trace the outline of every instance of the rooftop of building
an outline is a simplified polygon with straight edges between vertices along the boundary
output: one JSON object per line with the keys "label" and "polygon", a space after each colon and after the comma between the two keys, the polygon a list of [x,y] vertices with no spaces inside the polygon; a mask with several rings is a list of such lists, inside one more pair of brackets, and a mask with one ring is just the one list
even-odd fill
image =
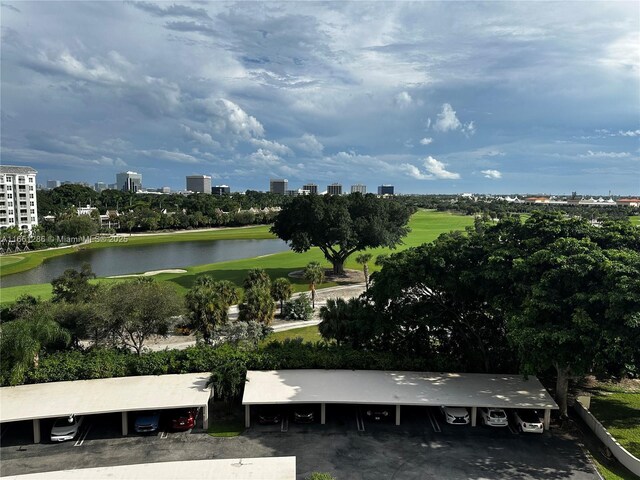
{"label": "rooftop of building", "polygon": [[35,174],[38,172],[31,167],[25,166],[1,165],[0,166],[0,174]]}

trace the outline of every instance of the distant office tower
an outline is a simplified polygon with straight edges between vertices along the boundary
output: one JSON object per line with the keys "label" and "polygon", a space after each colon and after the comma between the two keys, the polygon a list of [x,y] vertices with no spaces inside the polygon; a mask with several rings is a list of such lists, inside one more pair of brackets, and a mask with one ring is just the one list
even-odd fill
{"label": "distant office tower", "polygon": [[270,182],[270,193],[280,194],[285,195],[288,188],[288,180],[286,179],[271,179]]}
{"label": "distant office tower", "polygon": [[48,180],[46,184],[47,188],[49,189],[53,189],[58,187],[61,186],[61,182],[58,180]]}
{"label": "distant office tower", "polygon": [[118,184],[116,183],[111,183],[113,184],[108,184],[108,189],[113,190],[117,190],[118,188]]}
{"label": "distant office tower", "polygon": [[117,188],[122,191],[131,192],[135,193],[142,188],[142,175],[131,171],[127,171],[116,174],[116,178]]}
{"label": "distant office tower", "polygon": [[327,186],[327,194],[330,195],[341,195],[342,193],[342,185],[338,183],[334,183],[332,184]]}
{"label": "distant office tower", "polygon": [[96,182],[94,186],[95,191],[99,193],[108,188],[107,184],[104,182]]}
{"label": "distant office tower", "polygon": [[356,184],[351,186],[351,193],[357,193],[366,194],[366,185],[360,184]]}
{"label": "distant office tower", "polygon": [[378,195],[394,195],[394,186],[392,185],[380,185],[382,186],[378,186]]}
{"label": "distant office tower", "polygon": [[304,185],[302,188],[302,190],[308,191],[309,194],[318,194],[318,185],[313,183],[311,183]]}
{"label": "distant office tower", "polygon": [[210,192],[214,195],[229,195],[230,193],[230,187],[226,185],[219,185],[217,186],[213,186],[212,188],[212,192]]}
{"label": "distant office tower", "polygon": [[196,193],[202,193],[211,194],[211,176],[203,175],[194,175],[186,177],[186,190]]}
{"label": "distant office tower", "polygon": [[164,186],[158,189],[160,193],[167,194],[171,193],[171,188],[167,186]]}
{"label": "distant office tower", "polygon": [[2,165],[0,168],[0,228],[17,227],[21,230],[26,231],[31,231],[33,227],[38,225],[37,210],[36,187],[36,175],[37,171],[30,167]]}

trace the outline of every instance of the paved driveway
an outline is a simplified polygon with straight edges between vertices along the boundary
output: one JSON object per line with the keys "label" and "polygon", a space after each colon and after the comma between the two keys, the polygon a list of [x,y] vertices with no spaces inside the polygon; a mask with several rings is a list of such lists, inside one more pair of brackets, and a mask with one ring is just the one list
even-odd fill
{"label": "paved driveway", "polygon": [[[298,478],[303,479],[312,471],[330,471],[338,480],[445,479],[598,479],[593,468],[574,439],[557,431],[540,435],[517,434],[509,430],[439,424],[440,432],[436,432],[428,416],[419,411],[403,413],[403,425],[397,428],[393,423],[375,424],[364,421],[364,431],[358,431],[354,409],[345,408],[340,411],[327,411],[329,422],[326,426],[289,424],[284,433],[281,426],[254,426],[237,438],[213,438],[203,433],[173,433],[148,436],[132,436],[124,438],[119,436],[119,415],[91,420],[92,427],[80,446],[75,443],[33,445],[17,441],[18,435],[4,437],[0,453],[2,460],[0,474],[5,475],[53,470],[164,461],[293,455],[297,457]],[[28,439],[29,425],[24,424],[24,439]]]}

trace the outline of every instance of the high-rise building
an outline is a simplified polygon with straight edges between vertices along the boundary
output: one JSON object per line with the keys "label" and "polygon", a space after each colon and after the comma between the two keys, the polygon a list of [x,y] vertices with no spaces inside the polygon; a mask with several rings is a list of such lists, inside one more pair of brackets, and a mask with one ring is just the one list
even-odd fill
{"label": "high-rise building", "polygon": [[310,193],[308,194],[313,194],[317,195],[318,193],[318,185],[313,183],[309,183],[304,185],[303,184],[302,190],[308,191]]}
{"label": "high-rise building", "polygon": [[2,165],[0,168],[0,228],[17,227],[21,230],[26,231],[31,231],[33,227],[38,225],[36,190],[36,175],[37,171],[30,167]]}
{"label": "high-rise building", "polygon": [[230,192],[230,187],[226,185],[218,185],[212,187],[212,194],[215,195],[228,195],[232,192]]}
{"label": "high-rise building", "polygon": [[53,189],[58,187],[61,186],[61,182],[58,180],[48,180],[46,185],[47,187],[47,189]]}
{"label": "high-rise building", "polygon": [[288,189],[288,179],[270,179],[270,193],[280,194],[285,195]]}
{"label": "high-rise building", "polygon": [[394,195],[394,186],[392,185],[380,185],[382,186],[378,186],[378,195]]}
{"label": "high-rise building", "polygon": [[116,174],[116,178],[117,188],[122,191],[130,192],[134,193],[142,189],[142,175],[131,171],[127,171]]}
{"label": "high-rise building", "polygon": [[357,193],[366,194],[366,185],[360,184],[356,184],[351,186],[351,193]]}
{"label": "high-rise building", "polygon": [[95,191],[99,193],[108,188],[107,184],[104,182],[96,182],[94,185],[94,187]]}
{"label": "high-rise building", "polygon": [[330,195],[342,195],[342,185],[338,183],[334,183],[327,186],[327,194]]}
{"label": "high-rise building", "polygon": [[211,194],[212,187],[211,182],[211,176],[203,175],[193,175],[186,177],[186,190],[196,193],[202,193]]}

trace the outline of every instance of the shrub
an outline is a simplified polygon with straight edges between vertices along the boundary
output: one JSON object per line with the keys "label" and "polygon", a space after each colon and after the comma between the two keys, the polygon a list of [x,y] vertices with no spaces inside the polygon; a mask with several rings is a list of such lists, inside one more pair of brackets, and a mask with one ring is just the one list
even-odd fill
{"label": "shrub", "polygon": [[283,315],[286,320],[310,320],[313,314],[313,310],[310,299],[307,294],[302,294],[294,299],[288,301],[284,304]]}
{"label": "shrub", "polygon": [[317,472],[313,472],[308,476],[307,476],[305,480],[335,480],[337,479],[333,476],[327,473]]}

